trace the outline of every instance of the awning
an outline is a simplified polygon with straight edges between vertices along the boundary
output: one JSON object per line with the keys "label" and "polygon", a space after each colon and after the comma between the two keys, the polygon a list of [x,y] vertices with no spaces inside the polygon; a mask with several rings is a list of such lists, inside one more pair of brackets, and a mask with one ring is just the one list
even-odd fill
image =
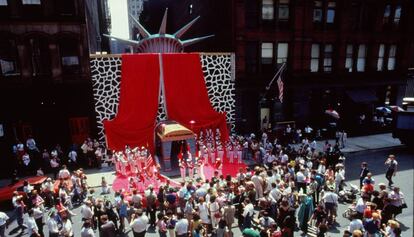
{"label": "awning", "polygon": [[158,124],[156,128],[157,134],[161,140],[162,141],[175,141],[180,140],[193,139],[195,138],[195,134],[190,130],[184,126],[174,121],[164,121],[159,124]]}
{"label": "awning", "polygon": [[363,89],[361,90],[354,90],[346,91],[346,93],[351,99],[352,100],[357,103],[369,103],[377,101],[378,99],[375,92],[371,90],[367,89]]}

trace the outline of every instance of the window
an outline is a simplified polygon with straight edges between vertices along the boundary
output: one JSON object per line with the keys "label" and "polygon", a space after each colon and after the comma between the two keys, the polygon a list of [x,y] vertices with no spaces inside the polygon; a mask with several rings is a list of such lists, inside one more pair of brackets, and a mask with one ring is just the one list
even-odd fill
{"label": "window", "polygon": [[349,71],[347,72],[352,72],[353,70],[353,45],[349,44],[348,44],[346,48],[346,53],[345,68]]}
{"label": "window", "polygon": [[385,50],[385,46],[384,44],[380,44],[378,55],[377,66],[377,71],[383,71],[384,67],[384,60]]}
{"label": "window", "polygon": [[273,60],[273,43],[262,43],[261,46],[261,60],[262,64],[272,64]]}
{"label": "window", "polygon": [[39,5],[41,4],[41,0],[22,0],[22,4],[27,5]]}
{"label": "window", "polygon": [[318,72],[319,68],[319,60],[320,48],[319,44],[312,44],[311,53],[311,63],[310,68],[311,72]]}
{"label": "window", "polygon": [[389,22],[389,20],[391,13],[391,5],[386,5],[384,11],[383,19],[383,23],[385,24]]}
{"label": "window", "polygon": [[357,71],[359,72],[363,72],[365,71],[366,57],[366,46],[364,44],[360,44],[362,45],[359,45],[358,50],[357,67]]}
{"label": "window", "polygon": [[0,58],[0,62],[1,74],[5,76],[14,74],[14,73],[16,70],[15,62],[13,61],[9,61],[1,59]]}
{"label": "window", "polygon": [[246,0],[245,3],[245,18],[246,28],[250,29],[254,29],[258,27],[258,23],[261,16],[259,16],[260,12],[260,4],[256,1]]}
{"label": "window", "polygon": [[276,61],[278,64],[287,62],[288,54],[288,43],[278,43],[277,50],[277,59]]}
{"label": "window", "polygon": [[394,24],[397,25],[399,24],[401,16],[401,6],[397,5],[399,6],[396,6],[395,12],[394,15]]}
{"label": "window", "polygon": [[59,40],[59,48],[61,59],[62,66],[62,70],[66,73],[70,74],[74,74],[78,73],[80,69],[79,54],[79,49],[78,40],[74,38],[68,37],[66,37]]}
{"label": "window", "polygon": [[79,58],[76,56],[63,56],[62,59],[62,66],[70,66],[79,65]]}
{"label": "window", "polygon": [[329,2],[328,5],[327,13],[326,18],[326,23],[331,24],[335,23],[334,22],[335,16],[335,11],[336,3],[334,2]]}
{"label": "window", "polygon": [[333,48],[332,44],[326,44],[324,48],[324,72],[331,72],[332,70],[332,56]]}
{"label": "window", "polygon": [[322,17],[323,13],[322,6],[322,1],[315,1],[314,3],[313,20],[314,23],[318,23],[322,22]]}
{"label": "window", "polygon": [[258,46],[256,42],[247,42],[246,45],[246,71],[250,73],[255,73],[257,72],[257,68],[258,50]]}
{"label": "window", "polygon": [[389,49],[388,62],[387,69],[389,70],[393,70],[395,69],[396,57],[396,52],[397,48],[396,45],[391,45]]}
{"label": "window", "polygon": [[279,0],[278,13],[278,19],[281,20],[288,20],[289,18],[289,0]]}
{"label": "window", "polygon": [[47,38],[39,36],[35,36],[37,37],[30,38],[28,41],[29,47],[31,50],[31,54],[32,70],[33,76],[41,75],[50,74],[50,65],[49,44]]}
{"label": "window", "polygon": [[351,10],[349,17],[350,15],[349,21],[352,22],[352,29],[358,29],[360,21],[360,17],[362,9],[361,8],[361,2],[353,0],[351,3]]}
{"label": "window", "polygon": [[262,19],[265,20],[273,20],[274,18],[274,1],[272,0],[263,0],[262,3]]}
{"label": "window", "polygon": [[8,76],[19,75],[19,72],[17,62],[18,58],[17,53],[17,48],[14,40],[3,38],[5,39],[0,39],[0,77],[3,76]]}
{"label": "window", "polygon": [[7,6],[8,4],[7,0],[0,0],[0,6]]}

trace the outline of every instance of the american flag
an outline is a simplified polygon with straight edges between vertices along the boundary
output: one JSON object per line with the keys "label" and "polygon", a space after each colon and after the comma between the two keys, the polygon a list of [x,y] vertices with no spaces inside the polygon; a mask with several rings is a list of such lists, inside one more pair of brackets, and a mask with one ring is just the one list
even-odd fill
{"label": "american flag", "polygon": [[282,104],[283,102],[283,98],[284,84],[280,75],[277,80],[278,87],[279,93],[279,99]]}
{"label": "american flag", "polygon": [[151,155],[150,153],[146,158],[145,164],[146,162],[146,168],[152,167],[154,164],[154,160]]}

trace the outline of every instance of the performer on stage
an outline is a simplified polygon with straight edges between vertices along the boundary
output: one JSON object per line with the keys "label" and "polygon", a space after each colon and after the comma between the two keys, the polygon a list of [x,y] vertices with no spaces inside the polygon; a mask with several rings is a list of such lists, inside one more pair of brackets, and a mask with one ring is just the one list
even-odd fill
{"label": "performer on stage", "polygon": [[200,157],[199,156],[196,160],[196,171],[199,178],[200,178],[204,181],[205,181],[204,170],[204,159]]}
{"label": "performer on stage", "polygon": [[128,151],[126,158],[127,156],[127,160],[129,167],[131,175],[132,174],[136,174],[137,171],[136,170],[134,158],[134,154],[133,150],[128,150],[127,153]]}
{"label": "performer on stage", "polygon": [[201,150],[203,150],[203,155],[199,157],[200,160],[200,158],[204,160],[203,163],[204,164],[208,164],[208,154],[207,147],[205,146],[203,146]]}
{"label": "performer on stage", "polygon": [[222,171],[223,165],[221,160],[219,159],[221,158],[217,158],[215,163],[214,164],[215,171],[218,171],[219,175],[222,175]]}
{"label": "performer on stage", "polygon": [[[211,159],[212,157],[213,152],[214,154],[212,144],[208,139],[206,145],[207,153],[207,157]],[[208,164],[208,160],[207,159],[206,164]]]}
{"label": "performer on stage", "polygon": [[112,152],[112,163],[116,165],[115,166],[116,174],[120,174],[120,165],[118,157],[118,153],[114,150]]}
{"label": "performer on stage", "polygon": [[237,147],[236,145],[237,151],[236,150],[237,154],[238,164],[241,164],[242,162],[242,156],[243,150],[241,145],[239,144],[241,143],[237,143]]}
{"label": "performer on stage", "polygon": [[212,166],[213,165],[214,165],[216,161],[216,153],[217,153],[215,148],[213,146],[211,149],[210,157]]}
{"label": "performer on stage", "polygon": [[180,159],[179,162],[180,171],[181,175],[183,181],[185,182],[186,174],[186,166],[187,166],[184,160],[185,159]]}
{"label": "performer on stage", "polygon": [[222,146],[219,142],[217,146],[217,155],[218,159],[223,160],[224,156],[224,151]]}
{"label": "performer on stage", "polygon": [[121,150],[119,153],[118,159],[119,158],[120,165],[121,175],[126,176],[127,176],[126,170],[127,162],[125,158],[125,156],[122,152]]}
{"label": "performer on stage", "polygon": [[187,166],[188,166],[189,171],[189,175],[190,179],[193,179],[194,177],[194,166],[191,156],[192,155],[188,152]]}
{"label": "performer on stage", "polygon": [[226,155],[229,162],[232,163],[234,162],[234,158],[233,143],[234,142],[230,141],[228,143],[227,141],[226,153],[227,153]]}

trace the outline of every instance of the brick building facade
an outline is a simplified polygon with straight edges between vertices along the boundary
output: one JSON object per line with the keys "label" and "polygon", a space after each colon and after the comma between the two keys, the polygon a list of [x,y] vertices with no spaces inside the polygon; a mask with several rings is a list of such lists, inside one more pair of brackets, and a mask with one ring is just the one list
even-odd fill
{"label": "brick building facade", "polygon": [[[301,0],[263,0],[259,1],[243,0],[233,0],[235,31],[233,36],[236,55],[238,108],[241,127],[257,128],[260,124],[260,107],[270,108],[270,120],[275,122],[282,120],[294,120],[300,123],[312,123],[318,126],[323,126],[324,109],[334,109],[338,111],[345,128],[357,121],[359,116],[365,114],[368,121],[376,107],[386,103],[400,105],[404,94],[407,77],[407,70],[414,64],[414,28],[410,26],[414,20],[414,2],[407,0],[364,0],[321,0],[317,1]],[[276,82],[271,88],[264,100],[265,89],[278,68],[285,61],[288,68],[283,75],[285,89],[283,106],[276,99],[278,94]]]}
{"label": "brick building facade", "polygon": [[93,122],[94,115],[90,74],[90,66],[84,0],[0,0],[0,109],[0,123],[3,127],[4,133],[0,140],[0,150],[4,153],[11,152],[11,145],[18,139],[25,141],[28,135],[32,134],[38,142],[47,148],[58,144],[67,145],[88,135],[90,126],[87,125]]}

